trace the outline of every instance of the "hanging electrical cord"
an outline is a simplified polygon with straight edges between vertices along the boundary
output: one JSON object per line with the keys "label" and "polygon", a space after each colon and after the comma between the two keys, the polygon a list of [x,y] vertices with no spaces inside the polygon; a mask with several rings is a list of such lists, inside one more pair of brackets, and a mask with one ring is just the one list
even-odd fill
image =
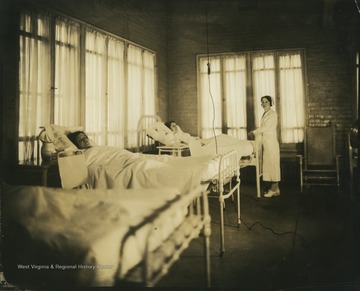
{"label": "hanging electrical cord", "polygon": [[212,105],[213,114],[212,125],[212,129],[215,143],[216,153],[217,155],[218,153],[218,144],[215,129],[215,113],[216,113],[214,100],[212,95],[211,88],[211,79],[210,77],[211,73],[210,58],[209,47],[209,43],[208,36],[209,38],[208,27],[208,16],[207,3],[206,5],[205,10],[206,16],[205,14],[206,34],[206,38],[207,58],[207,63],[208,83],[208,87],[209,95],[211,99]]}
{"label": "hanging electrical cord", "polygon": [[357,0],[354,0],[358,11],[360,14],[360,10]]}

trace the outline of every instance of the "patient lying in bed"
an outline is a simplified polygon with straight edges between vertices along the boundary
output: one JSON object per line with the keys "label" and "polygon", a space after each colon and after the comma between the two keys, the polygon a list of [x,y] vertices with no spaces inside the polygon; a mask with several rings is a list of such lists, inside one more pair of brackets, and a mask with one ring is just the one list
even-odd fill
{"label": "patient lying in bed", "polygon": [[189,145],[191,156],[197,156],[215,154],[225,154],[232,150],[236,150],[239,158],[250,155],[253,151],[253,143],[250,141],[238,139],[225,134],[218,135],[218,136],[206,139],[202,139],[192,136],[188,133],[183,132],[179,125],[177,125],[175,121],[168,121],[164,123],[160,122],[153,123],[146,131],[149,136],[155,140],[165,145],[171,146],[172,145],[178,145],[182,143]]}
{"label": "patient lying in bed", "polygon": [[204,155],[196,157],[188,157],[181,159],[167,155],[151,155],[138,153],[134,153],[122,148],[107,146],[91,146],[87,136],[83,131],[77,131],[72,133],[68,134],[68,138],[73,142],[76,147],[83,150],[89,171],[89,184],[94,188],[110,189],[113,188],[119,189],[134,188],[150,188],[173,187],[179,189],[180,193],[184,193],[206,181],[212,179],[217,173],[219,160],[218,156],[214,154]]}

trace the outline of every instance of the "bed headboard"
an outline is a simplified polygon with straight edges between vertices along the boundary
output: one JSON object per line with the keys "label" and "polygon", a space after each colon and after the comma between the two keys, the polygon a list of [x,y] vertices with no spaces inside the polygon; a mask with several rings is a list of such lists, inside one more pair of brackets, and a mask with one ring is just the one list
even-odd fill
{"label": "bed headboard", "polygon": [[162,122],[161,118],[157,115],[144,115],[139,119],[137,127],[137,144],[138,146],[137,151],[140,152],[151,152],[155,150],[156,150],[156,142],[151,138],[147,135],[146,130],[150,125],[151,124],[157,122]]}

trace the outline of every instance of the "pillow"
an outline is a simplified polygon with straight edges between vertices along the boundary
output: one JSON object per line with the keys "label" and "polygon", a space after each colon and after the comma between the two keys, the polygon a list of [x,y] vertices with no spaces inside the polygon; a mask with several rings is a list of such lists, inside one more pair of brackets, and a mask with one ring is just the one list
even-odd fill
{"label": "pillow", "polygon": [[76,127],[72,128],[60,126],[58,125],[51,124],[44,126],[45,134],[42,140],[42,141],[47,142],[53,142],[57,151],[72,150],[77,150],[77,148],[70,140],[67,136],[68,133],[77,131],[81,131],[83,129],[80,127]]}
{"label": "pillow", "polygon": [[150,128],[146,129],[146,134],[156,141],[157,141],[165,145],[170,145],[174,144],[175,140],[173,132],[163,123],[161,122],[156,122],[152,124],[148,127]]}

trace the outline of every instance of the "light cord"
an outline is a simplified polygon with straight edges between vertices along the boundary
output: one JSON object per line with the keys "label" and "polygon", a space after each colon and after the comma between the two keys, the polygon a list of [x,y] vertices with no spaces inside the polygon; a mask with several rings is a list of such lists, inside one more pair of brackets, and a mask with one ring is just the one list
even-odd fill
{"label": "light cord", "polygon": [[211,100],[213,112],[212,127],[213,134],[215,143],[216,154],[218,154],[218,144],[215,129],[215,119],[216,121],[215,115],[216,111],[215,110],[215,105],[211,90],[211,81],[210,83],[211,77],[210,79],[211,72],[210,59],[209,46],[209,42],[208,23],[208,14],[207,5],[206,5],[205,9],[206,15],[205,14],[206,34],[206,39],[207,59],[207,63],[208,83],[208,87],[209,93]]}
{"label": "light cord", "polygon": [[358,11],[360,14],[360,8],[358,4],[357,0],[354,0],[355,3]]}

